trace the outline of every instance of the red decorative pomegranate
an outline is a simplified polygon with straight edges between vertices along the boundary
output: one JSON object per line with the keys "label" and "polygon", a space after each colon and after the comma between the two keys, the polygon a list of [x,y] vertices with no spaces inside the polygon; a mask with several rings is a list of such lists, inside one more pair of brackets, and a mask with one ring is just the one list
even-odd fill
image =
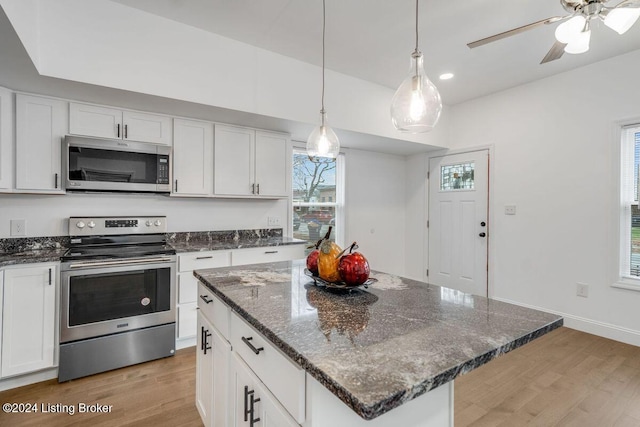
{"label": "red decorative pomegranate", "polygon": [[366,258],[360,252],[354,252],[352,251],[358,247],[355,241],[349,248],[349,252],[341,257],[339,262],[338,271],[343,282],[349,286],[357,286],[361,285],[369,278],[370,270],[369,264]]}

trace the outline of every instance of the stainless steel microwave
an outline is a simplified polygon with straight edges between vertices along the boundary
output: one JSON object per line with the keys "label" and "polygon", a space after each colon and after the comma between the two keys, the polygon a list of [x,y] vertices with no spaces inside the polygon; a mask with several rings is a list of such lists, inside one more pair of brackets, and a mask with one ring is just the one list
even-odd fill
{"label": "stainless steel microwave", "polygon": [[148,143],[90,138],[73,136],[66,136],[62,156],[65,187],[67,191],[93,191],[169,193],[171,189],[171,147]]}

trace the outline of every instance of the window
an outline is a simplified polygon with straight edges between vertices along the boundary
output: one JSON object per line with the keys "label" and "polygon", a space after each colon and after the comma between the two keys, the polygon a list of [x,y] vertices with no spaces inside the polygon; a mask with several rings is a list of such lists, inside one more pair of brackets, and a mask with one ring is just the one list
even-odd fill
{"label": "window", "polygon": [[315,161],[311,161],[303,148],[294,148],[293,153],[292,183],[293,219],[293,237],[308,241],[310,246],[316,243],[321,237],[325,235],[329,227],[332,226],[331,240],[335,241],[342,246],[344,227],[343,215],[344,195],[344,155],[340,154],[337,159],[319,158]]}
{"label": "window", "polygon": [[640,211],[638,205],[638,187],[640,156],[640,124],[623,128],[621,142],[621,191],[620,195],[621,205],[621,226],[620,270],[621,282],[640,287]]}

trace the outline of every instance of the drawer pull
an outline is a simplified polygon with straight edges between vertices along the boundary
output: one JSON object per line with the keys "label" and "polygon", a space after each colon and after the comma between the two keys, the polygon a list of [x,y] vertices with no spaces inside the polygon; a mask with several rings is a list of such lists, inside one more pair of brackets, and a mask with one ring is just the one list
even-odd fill
{"label": "drawer pull", "polygon": [[211,255],[209,256],[204,256],[196,257],[197,260],[211,259],[214,257]]}
{"label": "drawer pull", "polygon": [[279,252],[276,250],[272,251],[266,251],[263,253],[268,254],[276,254]]}
{"label": "drawer pull", "polygon": [[208,298],[207,295],[200,295],[200,298],[207,304],[212,303],[213,301],[213,300]]}
{"label": "drawer pull", "polygon": [[258,348],[254,347],[250,341],[254,338],[253,337],[249,337],[247,338],[243,336],[242,339],[243,342],[257,355],[262,351],[265,349],[262,347]]}

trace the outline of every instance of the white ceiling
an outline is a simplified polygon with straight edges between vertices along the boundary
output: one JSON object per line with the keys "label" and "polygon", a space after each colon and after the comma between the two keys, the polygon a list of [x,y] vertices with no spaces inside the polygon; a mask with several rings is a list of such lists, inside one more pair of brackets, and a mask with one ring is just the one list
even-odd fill
{"label": "white ceiling", "polygon": [[[632,51],[640,48],[640,22],[626,34],[620,36],[599,22],[592,30],[591,51],[581,55],[565,55],[559,60],[542,65],[538,64],[554,42],[554,30],[558,23],[542,27],[472,50],[465,45],[469,42],[552,16],[566,15],[558,0],[461,0],[451,1],[421,0],[420,5],[420,50],[424,52],[426,72],[439,88],[444,102],[451,105]],[[310,63],[321,65],[321,38],[322,0],[111,0],[136,8]],[[327,0],[326,66],[330,69],[394,88],[403,80],[408,71],[409,57],[414,47],[415,5],[414,0]],[[436,77],[445,72],[455,72],[455,79],[440,82]],[[611,0],[608,5],[614,6],[620,0]]]}

